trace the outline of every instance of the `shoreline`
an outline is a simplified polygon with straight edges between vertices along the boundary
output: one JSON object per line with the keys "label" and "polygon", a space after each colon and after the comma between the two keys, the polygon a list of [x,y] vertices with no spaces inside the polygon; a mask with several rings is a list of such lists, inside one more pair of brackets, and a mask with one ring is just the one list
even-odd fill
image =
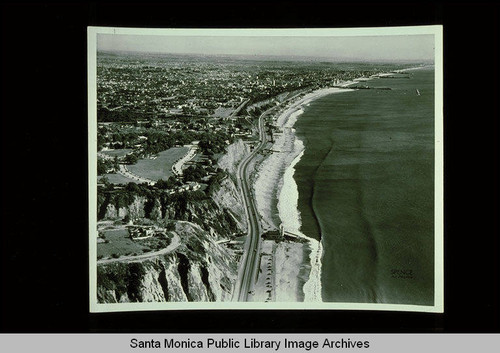
{"label": "shoreline", "polygon": [[[352,88],[338,88],[344,87],[364,81],[368,81],[378,78],[385,74],[382,73],[374,77],[364,78],[356,78],[350,81],[343,81],[334,88],[325,88],[314,91],[307,94],[282,112],[277,119],[276,125],[290,128],[296,142],[300,145],[302,150],[296,156],[286,169],[279,187],[280,187],[278,205],[282,204],[279,215],[284,224],[288,221],[287,225],[295,234],[308,240],[307,244],[308,248],[309,272],[307,278],[302,285],[303,302],[322,302],[322,284],[321,280],[322,274],[323,238],[317,240],[304,234],[300,231],[301,223],[301,216],[298,207],[298,189],[293,175],[295,171],[294,167],[300,160],[304,153],[305,147],[303,143],[296,135],[293,127],[298,118],[303,112],[303,108],[309,105],[312,101],[330,94],[341,93],[356,90]],[[403,72],[424,69],[430,66],[411,67],[398,71]],[[303,266],[305,259],[301,261],[297,257],[295,265],[297,267]],[[291,213],[296,213],[292,217]],[[300,298],[299,294],[296,299]]]}
{"label": "shoreline", "polygon": [[[294,167],[300,160],[304,153],[304,144],[297,136],[293,127],[300,115],[304,112],[303,107],[307,105],[314,100],[330,94],[348,92],[354,89],[334,87],[315,90],[297,99],[278,113],[274,120],[282,132],[276,139],[271,148],[275,152],[265,158],[259,163],[253,186],[258,211],[261,216],[264,231],[278,229],[281,223],[285,229],[308,241],[304,243],[298,243],[282,242],[277,244],[275,254],[277,266],[275,274],[276,291],[275,298],[279,301],[322,302],[321,285],[321,260],[323,252],[322,242],[306,235],[300,231],[301,223],[300,212],[298,208],[298,188],[293,176],[295,171]],[[355,80],[344,82],[338,85],[344,87],[359,81]]]}

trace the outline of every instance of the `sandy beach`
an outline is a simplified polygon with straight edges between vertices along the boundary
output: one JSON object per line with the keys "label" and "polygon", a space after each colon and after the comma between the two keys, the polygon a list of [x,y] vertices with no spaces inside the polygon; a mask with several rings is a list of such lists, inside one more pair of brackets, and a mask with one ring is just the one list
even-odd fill
{"label": "sandy beach", "polygon": [[[275,125],[280,128],[280,133],[275,133],[275,141],[270,148],[273,152],[258,164],[253,185],[258,210],[261,217],[263,231],[278,230],[281,223],[286,231],[308,241],[304,243],[285,241],[278,243],[268,240],[262,241],[262,246],[269,255],[269,249],[273,249],[271,262],[274,276],[272,282],[274,289],[272,294],[266,299],[281,302],[313,301],[317,302],[321,301],[321,266],[322,244],[316,240],[308,237],[300,232],[301,223],[298,208],[298,193],[297,186],[293,177],[295,164],[298,163],[304,152],[304,146],[301,140],[297,138],[293,126],[303,112],[303,107],[312,101],[329,94],[345,92],[352,90],[336,87],[317,90],[294,100],[286,107],[276,114],[274,121]],[[343,82],[341,86],[347,86],[358,81]],[[266,291],[270,288],[266,286],[262,291]]]}

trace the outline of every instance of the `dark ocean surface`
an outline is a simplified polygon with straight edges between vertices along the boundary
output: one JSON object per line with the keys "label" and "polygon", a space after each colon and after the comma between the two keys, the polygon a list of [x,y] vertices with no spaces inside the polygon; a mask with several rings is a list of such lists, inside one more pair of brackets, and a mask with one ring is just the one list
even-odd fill
{"label": "dark ocean surface", "polygon": [[303,233],[314,238],[322,238],[324,250],[322,262],[322,294],[324,302],[354,302],[433,305],[434,299],[434,69],[411,70],[411,78],[381,78],[360,83],[372,87],[389,87],[393,90],[366,89],[330,95],[311,102],[295,124],[298,137],[305,143],[305,154],[297,165],[294,177],[297,182]]}

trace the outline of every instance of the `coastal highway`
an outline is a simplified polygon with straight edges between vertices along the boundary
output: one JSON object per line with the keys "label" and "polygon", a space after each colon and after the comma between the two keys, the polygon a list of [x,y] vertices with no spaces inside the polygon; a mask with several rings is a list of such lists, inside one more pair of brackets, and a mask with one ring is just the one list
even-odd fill
{"label": "coastal highway", "polygon": [[260,261],[260,243],[261,227],[258,213],[254,198],[252,194],[249,178],[249,166],[252,161],[263,148],[267,142],[263,118],[277,107],[274,107],[267,110],[260,115],[258,123],[259,133],[259,143],[252,152],[239,164],[237,173],[246,211],[248,223],[248,234],[245,246],[244,257],[242,261],[234,294],[233,300],[238,301],[248,301],[248,295],[253,289]]}

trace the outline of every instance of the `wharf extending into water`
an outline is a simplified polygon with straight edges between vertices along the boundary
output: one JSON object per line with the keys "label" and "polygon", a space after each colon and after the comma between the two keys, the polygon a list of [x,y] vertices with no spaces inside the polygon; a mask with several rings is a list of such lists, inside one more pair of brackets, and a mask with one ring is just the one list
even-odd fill
{"label": "wharf extending into water", "polygon": [[392,90],[392,88],[388,87],[372,87],[364,85],[360,86],[340,86],[336,85],[331,87],[335,88],[350,89],[356,90],[357,89],[368,89],[385,90]]}

